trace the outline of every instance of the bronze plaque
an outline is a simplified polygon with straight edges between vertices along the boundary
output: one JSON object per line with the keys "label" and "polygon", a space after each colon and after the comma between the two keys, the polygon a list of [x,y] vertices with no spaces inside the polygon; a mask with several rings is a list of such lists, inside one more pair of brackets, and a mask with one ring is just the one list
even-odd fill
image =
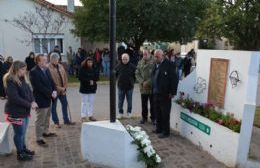
{"label": "bronze plaque", "polygon": [[212,103],[221,108],[225,107],[224,106],[225,96],[227,80],[228,74],[227,75],[228,70],[229,60],[225,59],[223,59],[211,58],[210,74],[209,81],[208,101],[210,103]]}

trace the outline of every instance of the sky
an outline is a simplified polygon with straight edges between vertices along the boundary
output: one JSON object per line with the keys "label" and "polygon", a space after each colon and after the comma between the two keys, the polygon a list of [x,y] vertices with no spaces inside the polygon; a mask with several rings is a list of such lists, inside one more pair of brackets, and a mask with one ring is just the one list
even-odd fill
{"label": "sky", "polygon": [[[67,0],[46,0],[54,4],[59,5],[67,5]],[[81,6],[82,5],[80,1],[81,0],[75,0],[75,5],[77,6]]]}

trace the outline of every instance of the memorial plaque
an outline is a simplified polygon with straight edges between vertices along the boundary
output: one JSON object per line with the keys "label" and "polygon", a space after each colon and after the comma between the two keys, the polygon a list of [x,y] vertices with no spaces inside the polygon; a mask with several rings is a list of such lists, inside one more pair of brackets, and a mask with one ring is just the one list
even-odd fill
{"label": "memorial plaque", "polygon": [[229,60],[225,59],[220,59],[212,58],[211,61],[209,82],[208,101],[216,105],[221,108],[225,107],[224,106],[225,96],[227,79],[228,75],[227,73],[228,71]]}

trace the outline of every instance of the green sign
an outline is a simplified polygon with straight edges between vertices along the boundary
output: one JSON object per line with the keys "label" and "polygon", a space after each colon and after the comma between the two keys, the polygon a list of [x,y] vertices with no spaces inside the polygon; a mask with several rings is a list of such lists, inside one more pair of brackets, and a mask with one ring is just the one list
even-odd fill
{"label": "green sign", "polygon": [[180,114],[181,119],[193,126],[197,128],[203,132],[209,135],[210,135],[211,129],[209,126],[201,122],[186,114],[182,112],[181,111],[181,116]]}

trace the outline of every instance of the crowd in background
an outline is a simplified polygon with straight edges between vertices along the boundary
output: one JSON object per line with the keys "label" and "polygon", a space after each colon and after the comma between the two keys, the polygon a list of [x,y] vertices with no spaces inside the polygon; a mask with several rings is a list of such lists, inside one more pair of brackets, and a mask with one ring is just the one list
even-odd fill
{"label": "crowd in background", "polygon": [[[79,92],[81,95],[81,122],[96,121],[93,115],[94,110],[93,108],[95,95],[97,90],[97,82],[101,75],[108,78],[110,74],[110,52],[106,47],[102,50],[97,48],[94,53],[92,50],[87,51],[81,48],[74,52],[70,46],[66,53],[67,60],[65,63],[58,46],[46,56],[42,54],[37,54],[37,56],[31,51],[24,61],[13,61],[11,55],[5,58],[0,55],[0,97],[7,100],[5,107],[6,121],[12,124],[14,131],[14,141],[17,151],[17,160],[31,160],[35,153],[27,148],[26,143],[26,131],[28,127],[30,112],[36,110],[36,119],[35,123],[36,141],[38,145],[46,147],[47,145],[45,138],[58,136],[55,133],[49,132],[50,116],[56,128],[61,128],[60,122],[56,110],[58,100],[60,101],[64,124],[69,125],[74,125],[69,116],[67,94],[68,80],[68,76],[76,76],[80,82]],[[154,133],[159,134],[159,138],[165,138],[170,136],[170,122],[171,98],[175,96],[177,91],[178,81],[187,76],[193,69],[196,65],[196,55],[193,49],[183,58],[179,53],[175,53],[173,49],[166,51],[159,49],[151,51],[145,48],[141,51],[135,49],[134,47],[121,45],[117,50],[117,64],[115,68],[118,90],[118,104],[119,118],[124,118],[124,100],[127,99],[127,117],[131,117],[132,111],[132,98],[134,85],[137,81],[140,87],[142,110],[142,115],[141,124],[145,124],[148,120],[148,102],[150,102],[150,115],[151,123],[156,126]]]}

